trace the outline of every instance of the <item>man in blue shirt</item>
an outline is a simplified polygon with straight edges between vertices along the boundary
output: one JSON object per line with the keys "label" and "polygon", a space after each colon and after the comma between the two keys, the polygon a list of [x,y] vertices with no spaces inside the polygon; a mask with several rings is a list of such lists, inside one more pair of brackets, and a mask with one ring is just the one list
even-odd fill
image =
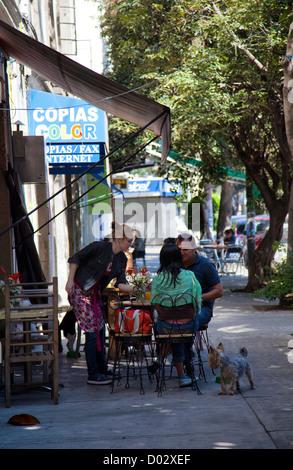
{"label": "man in blue shirt", "polygon": [[202,306],[200,311],[197,315],[197,322],[198,328],[205,324],[209,323],[213,315],[214,300],[223,296],[223,290],[218,273],[213,263],[209,259],[202,256],[197,253],[195,240],[192,234],[188,232],[182,232],[177,239],[177,246],[181,249],[183,266],[194,273],[202,288]]}
{"label": "man in blue shirt", "polygon": [[[218,273],[213,263],[209,259],[202,256],[197,253],[195,239],[191,233],[187,232],[183,232],[177,236],[177,246],[181,249],[183,266],[194,273],[202,288],[202,306],[196,317],[196,327],[197,329],[206,324],[209,323],[213,315],[213,308],[215,300],[223,296],[223,290]],[[192,358],[192,343],[185,348],[186,357],[189,364],[189,368],[193,369]],[[189,375],[187,367],[187,374]]]}

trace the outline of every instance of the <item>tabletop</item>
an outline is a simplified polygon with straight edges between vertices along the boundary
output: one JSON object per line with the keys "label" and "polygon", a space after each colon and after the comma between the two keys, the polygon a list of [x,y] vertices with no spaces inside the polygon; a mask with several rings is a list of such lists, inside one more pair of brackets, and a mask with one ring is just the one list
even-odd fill
{"label": "tabletop", "polygon": [[210,249],[223,250],[229,248],[233,246],[236,246],[234,245],[224,245],[212,244],[208,244],[206,245],[202,245],[200,246],[204,249]]}
{"label": "tabletop", "polygon": [[150,301],[148,300],[121,300],[120,305],[124,307],[151,307],[152,305]]}

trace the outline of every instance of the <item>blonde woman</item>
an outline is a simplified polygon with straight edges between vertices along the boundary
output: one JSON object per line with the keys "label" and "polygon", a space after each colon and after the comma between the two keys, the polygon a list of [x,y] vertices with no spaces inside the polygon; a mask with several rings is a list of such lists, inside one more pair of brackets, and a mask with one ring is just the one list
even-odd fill
{"label": "blonde woman", "polygon": [[101,241],[93,242],[76,253],[68,260],[70,266],[68,279],[65,289],[69,295],[69,299],[80,327],[85,333],[85,351],[88,373],[87,383],[98,385],[110,384],[112,380],[110,376],[111,371],[107,370],[107,364],[104,349],[104,314],[101,304],[101,294],[110,281],[115,278],[117,279],[117,286],[121,292],[133,292],[134,288],[127,282],[125,274],[127,259],[126,254],[133,241],[132,229],[126,225],[120,225],[112,222],[112,238]]}

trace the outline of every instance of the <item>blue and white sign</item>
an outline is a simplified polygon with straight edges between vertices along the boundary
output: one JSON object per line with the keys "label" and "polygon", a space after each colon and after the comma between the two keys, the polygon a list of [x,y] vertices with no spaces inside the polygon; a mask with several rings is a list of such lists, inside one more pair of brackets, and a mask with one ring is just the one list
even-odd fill
{"label": "blue and white sign", "polygon": [[35,90],[29,90],[28,95],[28,117],[29,135],[43,135],[46,143],[46,156],[48,164],[67,164],[94,163],[100,161],[100,156],[104,154],[104,146],[106,141],[106,112],[95,107],[82,100],[44,92]]}
{"label": "blue and white sign", "polygon": [[129,195],[133,193],[144,193],[144,195],[151,195],[151,193],[157,193],[163,196],[174,196],[176,191],[177,195],[181,195],[181,188],[179,185],[171,184],[166,180],[160,179],[154,179],[150,180],[128,180],[128,186],[127,190],[123,190],[124,195]]}

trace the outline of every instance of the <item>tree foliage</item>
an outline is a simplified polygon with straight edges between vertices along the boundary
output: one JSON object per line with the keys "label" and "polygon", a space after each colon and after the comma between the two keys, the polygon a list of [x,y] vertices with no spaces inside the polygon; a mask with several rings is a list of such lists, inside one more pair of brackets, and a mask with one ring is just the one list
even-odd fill
{"label": "tree foliage", "polygon": [[[260,268],[271,263],[274,241],[280,239],[282,224],[288,209],[290,189],[292,178],[292,157],[287,141],[284,121],[282,89],[283,71],[281,60],[285,53],[288,29],[291,21],[292,1],[284,0],[208,0],[161,0],[153,1],[112,0],[102,2],[102,31],[108,42],[109,77],[125,85],[149,96],[171,108],[173,150],[182,157],[178,158],[179,166],[165,166],[160,170],[169,174],[176,171],[176,177],[192,181],[191,173],[195,171],[200,174],[203,182],[225,179],[225,168],[245,168],[247,173],[257,186],[275,223],[274,233],[267,239],[269,244],[260,254]],[[191,161],[200,160],[201,164],[192,170],[184,164]]]}
{"label": "tree foliage", "polygon": [[[288,294],[292,294],[293,278],[293,261],[291,258],[291,262],[289,263],[284,260],[280,263],[274,266],[269,269],[268,276],[262,279],[263,286],[252,296],[257,297],[267,297],[270,301],[279,299],[280,305],[286,307],[293,306],[293,300],[292,296],[287,297]],[[289,252],[289,257],[292,258],[293,252]]]}
{"label": "tree foliage", "polygon": [[[269,93],[281,100],[282,69],[280,63],[284,48],[288,24],[286,13],[292,2],[282,1],[231,0],[223,2],[177,0],[151,1],[113,0],[102,2],[103,12],[102,31],[108,42],[109,76],[120,83],[146,94],[170,107],[172,112],[172,144],[175,151],[186,157],[201,158],[203,162],[202,174],[206,175],[207,168],[214,176],[213,170],[221,165],[239,165],[239,157],[235,151],[233,137],[238,128],[244,128],[249,137],[250,146],[265,154],[266,159],[275,152],[272,131],[271,114],[267,104]],[[243,50],[245,48],[256,60],[251,60]]]}

